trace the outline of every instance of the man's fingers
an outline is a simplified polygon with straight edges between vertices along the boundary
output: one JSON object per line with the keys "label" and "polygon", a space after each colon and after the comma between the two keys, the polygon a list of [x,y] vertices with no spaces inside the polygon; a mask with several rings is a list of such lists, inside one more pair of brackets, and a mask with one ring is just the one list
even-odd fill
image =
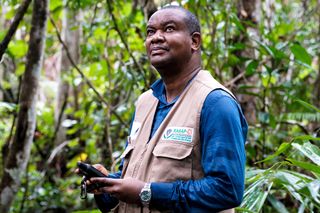
{"label": "man's fingers", "polygon": [[118,183],[119,181],[120,180],[109,178],[93,177],[94,178],[90,178],[90,182],[93,183],[101,183],[105,185],[110,185],[110,186]]}
{"label": "man's fingers", "polygon": [[96,164],[92,165],[92,166],[104,174],[107,175],[109,174],[109,172],[103,165],[99,164]]}
{"label": "man's fingers", "polygon": [[74,170],[74,174],[75,173],[78,175],[82,175],[81,170],[80,172],[79,168],[77,168]]}
{"label": "man's fingers", "polygon": [[107,178],[95,177],[90,179],[91,184],[97,184],[104,185],[99,188],[95,189],[94,194],[108,193],[112,196],[117,197],[116,194],[116,188],[118,188],[117,185],[119,184],[119,180],[114,179],[110,178]]}

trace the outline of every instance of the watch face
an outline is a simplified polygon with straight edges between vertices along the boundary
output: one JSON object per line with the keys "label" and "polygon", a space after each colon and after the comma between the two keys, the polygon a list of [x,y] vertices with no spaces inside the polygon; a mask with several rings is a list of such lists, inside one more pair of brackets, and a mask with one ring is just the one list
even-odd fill
{"label": "watch face", "polygon": [[151,197],[151,192],[149,191],[142,191],[141,194],[141,200],[146,202],[149,201],[150,201]]}

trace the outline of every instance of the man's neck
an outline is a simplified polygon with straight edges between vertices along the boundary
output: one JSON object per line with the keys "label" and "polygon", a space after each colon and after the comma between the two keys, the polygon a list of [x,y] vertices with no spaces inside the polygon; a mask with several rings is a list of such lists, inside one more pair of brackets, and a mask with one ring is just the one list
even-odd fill
{"label": "man's neck", "polygon": [[171,73],[176,73],[175,75],[163,76],[162,77],[163,81],[165,85],[166,95],[167,102],[169,103],[175,99],[175,98],[181,94],[188,83],[192,78],[194,76],[200,71],[201,67],[202,66],[199,65],[192,67],[187,70],[185,70],[178,72],[176,70]]}

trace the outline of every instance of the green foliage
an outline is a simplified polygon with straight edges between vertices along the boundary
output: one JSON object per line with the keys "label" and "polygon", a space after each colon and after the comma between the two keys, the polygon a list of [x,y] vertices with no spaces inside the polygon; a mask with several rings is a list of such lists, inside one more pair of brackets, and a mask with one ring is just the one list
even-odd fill
{"label": "green foliage", "polygon": [[[311,140],[319,141],[320,139],[308,136],[295,137],[290,143],[283,143],[274,154],[269,156],[264,160],[257,163],[260,163],[273,160],[274,164],[270,168],[263,170],[250,169],[247,173],[247,182],[249,186],[246,190],[243,202],[238,210],[241,211],[248,210],[254,212],[260,212],[267,199],[268,201],[274,209],[280,212],[292,212],[286,208],[284,202],[291,202],[288,199],[288,195],[298,201],[299,209],[306,209],[310,212],[314,212],[320,208],[320,190],[319,186],[320,166],[319,168],[320,151],[319,147],[312,144],[307,140]],[[301,168],[308,173],[301,173]],[[305,158],[308,158],[312,162],[307,162]],[[294,171],[296,166],[298,171]],[[301,160],[296,160],[297,158],[301,158]]]}

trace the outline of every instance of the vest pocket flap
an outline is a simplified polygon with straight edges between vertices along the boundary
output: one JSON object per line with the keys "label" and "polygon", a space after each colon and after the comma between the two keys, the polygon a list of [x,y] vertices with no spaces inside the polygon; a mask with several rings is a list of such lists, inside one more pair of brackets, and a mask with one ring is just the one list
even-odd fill
{"label": "vest pocket flap", "polygon": [[121,158],[125,158],[134,148],[134,146],[130,144],[128,144],[126,148],[120,157]]}
{"label": "vest pocket flap", "polygon": [[153,154],[157,157],[162,157],[175,159],[179,160],[183,159],[187,157],[191,154],[193,147],[194,146],[188,146],[178,143],[173,143],[163,142],[165,143],[161,143],[157,144],[153,151]]}

